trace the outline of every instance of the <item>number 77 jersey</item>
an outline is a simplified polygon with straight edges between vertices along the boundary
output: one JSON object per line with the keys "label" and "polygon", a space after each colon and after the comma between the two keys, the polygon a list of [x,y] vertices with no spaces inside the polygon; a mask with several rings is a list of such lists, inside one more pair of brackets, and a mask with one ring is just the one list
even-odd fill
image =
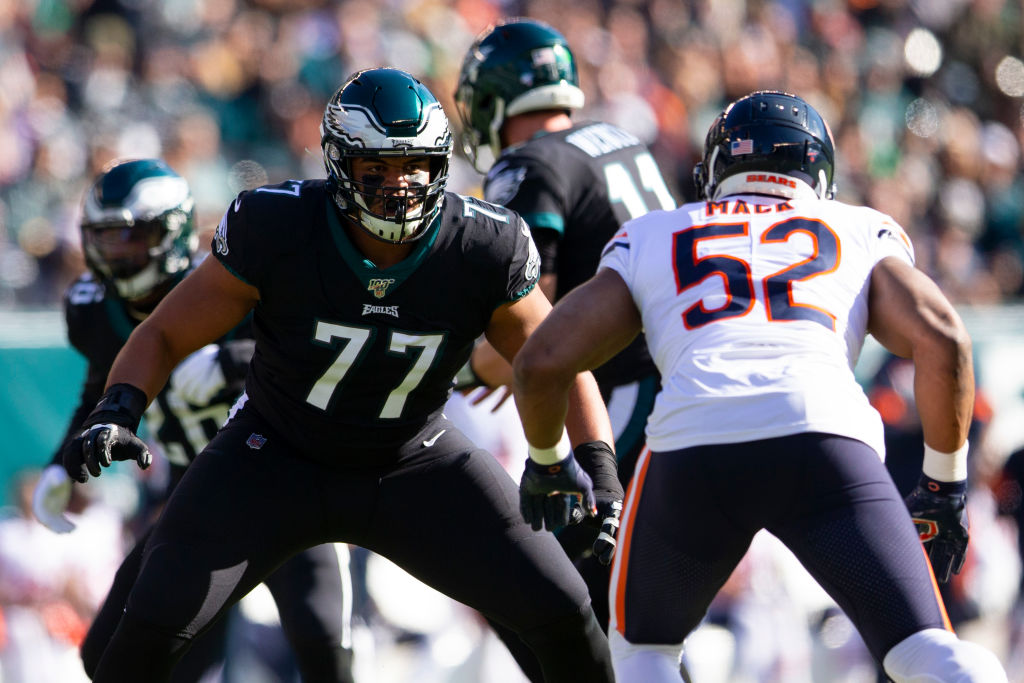
{"label": "number 77 jersey", "polygon": [[663,378],[663,387],[647,425],[648,447],[658,452],[705,444],[740,442],[814,431],[851,437],[865,442],[884,457],[882,423],[852,373],[866,334],[870,274],[877,261],[892,256],[914,265],[913,247],[902,228],[891,218],[872,209],[825,200],[733,195],[717,201],[688,204],[674,211],[652,213],[626,224],[604,249],[600,267],[613,269],[624,279],[641,314],[648,346]]}

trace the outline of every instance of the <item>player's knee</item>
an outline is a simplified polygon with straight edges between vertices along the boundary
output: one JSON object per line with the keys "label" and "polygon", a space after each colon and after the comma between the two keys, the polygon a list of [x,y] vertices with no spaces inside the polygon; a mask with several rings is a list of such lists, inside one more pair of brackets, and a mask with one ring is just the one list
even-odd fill
{"label": "player's knee", "polygon": [[977,644],[962,640],[950,631],[934,628],[920,631],[908,637],[889,650],[883,661],[885,672],[896,683],[1006,683],[1007,677],[998,659],[993,653]]}
{"label": "player's knee", "polygon": [[87,672],[90,678],[96,677],[105,680],[131,681],[152,680],[163,680],[191,645],[191,639],[167,633],[152,624],[125,613],[109,642],[102,644],[102,650],[91,652]]}
{"label": "player's knee", "polygon": [[[218,570],[212,573],[190,561],[189,550],[174,544],[164,544],[154,547],[133,589],[126,608],[126,614],[133,614],[163,631],[189,638],[203,631],[227,604],[245,569],[243,564]],[[175,591],[168,591],[166,586],[175,586]]]}
{"label": "player's knee", "polygon": [[680,658],[684,644],[656,644],[632,643],[614,628],[609,631],[609,639],[616,679],[620,683],[625,683],[658,680],[672,680],[680,676]]}

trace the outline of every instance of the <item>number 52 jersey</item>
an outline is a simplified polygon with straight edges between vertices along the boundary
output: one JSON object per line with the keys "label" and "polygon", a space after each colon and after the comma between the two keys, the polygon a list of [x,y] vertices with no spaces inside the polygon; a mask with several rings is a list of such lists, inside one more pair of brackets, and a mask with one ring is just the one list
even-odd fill
{"label": "number 52 jersey", "polygon": [[882,423],[852,373],[866,335],[870,274],[877,261],[892,256],[914,264],[913,248],[903,229],[889,217],[872,209],[829,200],[787,200],[757,195],[734,195],[718,201],[688,204],[674,211],[657,211],[630,222],[605,246],[600,267],[614,269],[625,281],[639,310],[650,350],[664,382],[647,426],[648,446],[657,452],[715,443],[733,443],[814,431],[840,435],[864,441],[884,457]]}

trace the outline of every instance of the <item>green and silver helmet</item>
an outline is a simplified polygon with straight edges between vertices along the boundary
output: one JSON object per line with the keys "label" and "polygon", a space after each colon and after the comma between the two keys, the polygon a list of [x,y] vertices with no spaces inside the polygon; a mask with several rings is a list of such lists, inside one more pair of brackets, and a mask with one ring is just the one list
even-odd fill
{"label": "green and silver helmet", "polygon": [[80,228],[86,265],[98,278],[114,285],[121,297],[134,301],[146,298],[159,286],[187,271],[198,246],[198,236],[195,229],[194,202],[187,181],[160,159],[140,159],[113,162],[97,178],[84,198]]}
{"label": "green and silver helmet", "polygon": [[583,108],[585,95],[580,88],[576,61],[565,38],[555,29],[537,20],[517,18],[496,25],[481,34],[468,51],[462,66],[455,99],[462,126],[461,139],[465,153],[479,172],[485,173],[501,151],[499,132],[507,117],[533,111],[553,109],[572,110]]}
{"label": "green and silver helmet", "polygon": [[[426,86],[406,72],[393,68],[375,68],[358,71],[332,96],[325,110],[320,130],[323,155],[327,172],[329,189],[339,209],[375,238],[392,243],[408,242],[422,236],[442,207],[453,143],[448,120],[440,104]],[[406,157],[425,157],[429,162],[430,174],[428,183],[414,185],[399,196],[388,196],[381,214],[369,208],[388,190],[380,184],[362,182],[352,176],[351,160],[357,157],[385,158]]]}

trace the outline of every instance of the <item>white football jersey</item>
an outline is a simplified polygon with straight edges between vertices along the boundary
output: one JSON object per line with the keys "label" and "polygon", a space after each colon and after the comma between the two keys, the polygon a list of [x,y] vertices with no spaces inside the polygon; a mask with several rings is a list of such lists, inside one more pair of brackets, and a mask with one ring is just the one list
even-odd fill
{"label": "white football jersey", "polygon": [[628,223],[606,246],[600,267],[615,269],[627,284],[640,311],[648,345],[664,382],[647,426],[648,446],[658,452],[705,444],[740,442],[812,431],[846,436],[865,442],[885,457],[881,417],[872,407],[852,373],[866,333],[868,287],[873,266],[883,258],[893,256],[914,264],[913,248],[903,229],[891,218],[875,210],[829,200],[777,198],[753,195],[733,195],[714,202],[691,203],[673,211],[656,211]]}

